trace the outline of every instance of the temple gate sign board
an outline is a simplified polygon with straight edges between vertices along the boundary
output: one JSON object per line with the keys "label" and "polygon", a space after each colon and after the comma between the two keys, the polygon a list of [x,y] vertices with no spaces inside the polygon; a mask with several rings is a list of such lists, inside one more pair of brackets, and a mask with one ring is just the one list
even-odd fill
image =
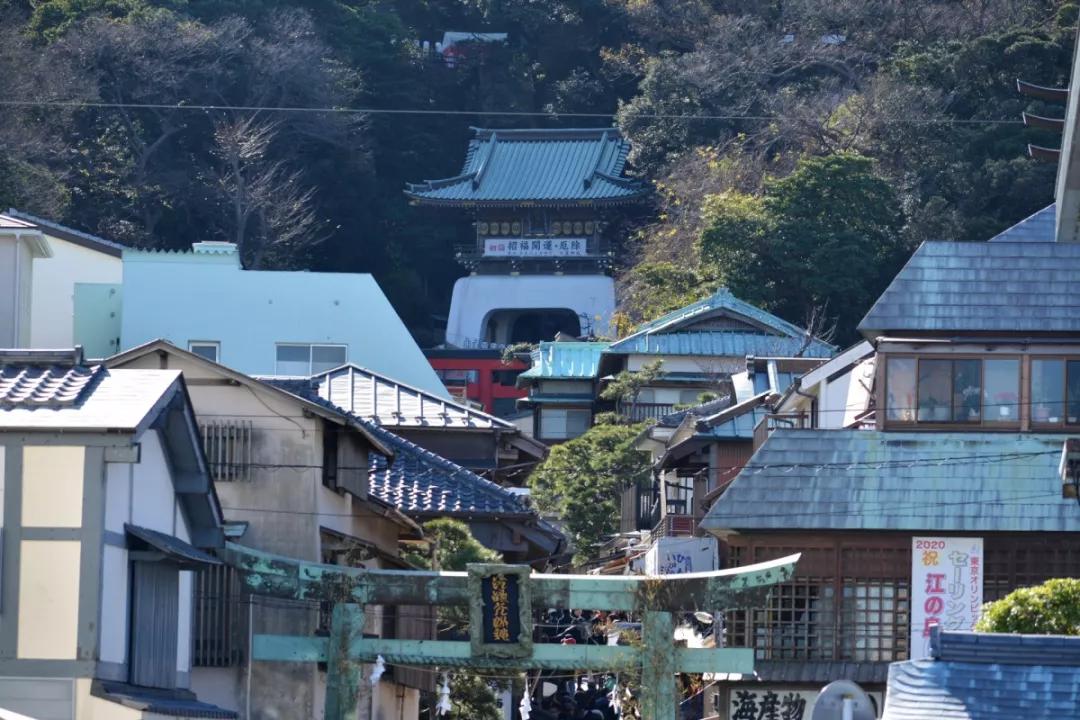
{"label": "temple gate sign board", "polygon": [[[356,719],[361,663],[374,661],[380,654],[390,664],[485,668],[550,669],[598,671],[641,668],[642,716],[644,720],[675,720],[678,709],[675,673],[753,673],[753,655],[751,648],[687,648],[674,645],[674,612],[713,611],[760,606],[772,586],[791,578],[798,555],[736,569],[658,577],[530,574],[528,567],[484,564],[470,566],[468,572],[369,570],[319,564],[281,557],[230,544],[225,551],[226,561],[237,569],[250,592],[284,598],[335,602],[330,637],[256,635],[253,641],[253,660],[328,663],[326,720]],[[634,612],[642,618],[642,647],[545,644],[532,644],[532,608],[596,609]],[[368,605],[467,605],[470,609],[470,642],[368,638],[363,637],[363,606]]]}

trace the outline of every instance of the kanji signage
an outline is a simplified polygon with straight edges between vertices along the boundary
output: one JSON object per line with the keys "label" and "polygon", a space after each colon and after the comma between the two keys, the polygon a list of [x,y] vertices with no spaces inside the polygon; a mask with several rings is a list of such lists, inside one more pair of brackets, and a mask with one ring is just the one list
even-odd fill
{"label": "kanji signage", "polygon": [[[772,686],[755,686],[745,689],[734,687],[729,691],[729,712],[728,716],[730,720],[810,720],[820,691],[796,687]],[[879,718],[883,705],[883,698],[880,692],[867,693],[876,710],[875,715]]]}
{"label": "kanji signage", "polygon": [[470,594],[470,638],[474,654],[502,657],[528,657],[532,652],[532,629],[531,602],[529,594],[529,571],[527,567],[495,564],[477,564],[468,566]]}
{"label": "kanji signage", "polygon": [[484,238],[484,257],[579,257],[587,255],[587,240],[583,238],[564,238],[535,239],[527,238]]}
{"label": "kanji signage", "polygon": [[983,598],[983,542],[981,538],[931,537],[914,537],[912,549],[912,593],[910,659],[922,659],[929,655],[930,627],[936,624],[949,631],[971,631],[980,614]]}

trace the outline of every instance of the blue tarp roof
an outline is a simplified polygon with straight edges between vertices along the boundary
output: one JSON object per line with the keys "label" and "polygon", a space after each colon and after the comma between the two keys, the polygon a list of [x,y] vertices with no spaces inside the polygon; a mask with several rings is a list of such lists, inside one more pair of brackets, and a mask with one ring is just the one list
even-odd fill
{"label": "blue tarp roof", "polygon": [[[802,349],[805,339],[805,330],[734,296],[726,289],[722,288],[709,297],[674,311],[641,326],[632,334],[612,344],[605,352],[611,354],[646,354],[744,357],[748,355],[780,357],[792,357]],[[715,316],[722,316],[745,322],[746,326],[718,329],[693,329],[693,325]],[[830,357],[836,348],[814,338],[801,355],[807,357]]]}
{"label": "blue tarp roof", "polygon": [[992,532],[1028,531],[1061,532],[1080,530],[1080,517],[1075,500],[1062,497],[1062,479],[1057,471],[1064,441],[1063,435],[980,432],[884,432],[862,430],[778,429],[765,441],[723,495],[711,507],[701,526],[709,531],[764,529],[876,530]]}
{"label": "blue tarp roof", "polygon": [[584,202],[611,203],[630,201],[643,195],[646,188],[639,182],[622,176],[630,145],[615,128],[559,129],[519,129],[511,130],[474,128],[474,137],[470,140],[463,169],[458,176],[407,185],[406,195],[420,202],[445,205],[500,204],[518,204],[524,201],[553,205]]}
{"label": "blue tarp roof", "polygon": [[859,330],[869,338],[893,332],[1080,332],[1080,246],[1072,243],[995,241],[970,243],[926,242],[918,249],[860,323]]}
{"label": "blue tarp roof", "polygon": [[890,667],[883,720],[1059,720],[1080,716],[1080,637],[940,632],[935,629],[932,633],[932,659],[893,663]]}

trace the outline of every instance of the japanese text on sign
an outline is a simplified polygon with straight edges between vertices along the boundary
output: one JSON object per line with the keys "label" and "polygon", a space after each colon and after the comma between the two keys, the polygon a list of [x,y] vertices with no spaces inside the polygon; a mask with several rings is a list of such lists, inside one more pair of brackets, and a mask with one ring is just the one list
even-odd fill
{"label": "japanese text on sign", "polygon": [[518,602],[518,575],[493,574],[484,578],[482,582],[483,626],[484,642],[490,644],[516,643],[521,630]]}
{"label": "japanese text on sign", "polygon": [[587,252],[587,239],[581,238],[531,239],[525,238],[485,238],[484,243],[484,256],[491,257],[568,257],[585,256]]}
{"label": "japanese text on sign", "polygon": [[971,631],[980,614],[983,594],[983,544],[981,538],[939,538],[915,537],[912,546],[912,593],[910,658],[919,659],[929,656],[930,627],[940,625],[944,631]]}
{"label": "japanese text on sign", "polygon": [[[734,688],[730,691],[730,708],[728,717],[732,720],[811,720],[819,692],[787,687],[771,687],[755,688],[745,690]],[[872,692],[868,694],[875,709],[875,716],[879,716],[884,702],[880,693]]]}

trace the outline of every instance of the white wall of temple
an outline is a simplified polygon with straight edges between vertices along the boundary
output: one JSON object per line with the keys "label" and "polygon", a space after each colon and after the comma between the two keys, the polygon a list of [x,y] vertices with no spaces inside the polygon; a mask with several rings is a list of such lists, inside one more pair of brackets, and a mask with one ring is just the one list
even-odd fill
{"label": "white wall of temple", "polygon": [[484,339],[485,324],[490,314],[498,310],[565,309],[586,317],[582,321],[583,326],[590,324],[596,334],[607,334],[615,304],[615,290],[613,278],[603,275],[475,275],[459,279],[454,287],[447,327],[447,343],[465,347],[471,342]]}

